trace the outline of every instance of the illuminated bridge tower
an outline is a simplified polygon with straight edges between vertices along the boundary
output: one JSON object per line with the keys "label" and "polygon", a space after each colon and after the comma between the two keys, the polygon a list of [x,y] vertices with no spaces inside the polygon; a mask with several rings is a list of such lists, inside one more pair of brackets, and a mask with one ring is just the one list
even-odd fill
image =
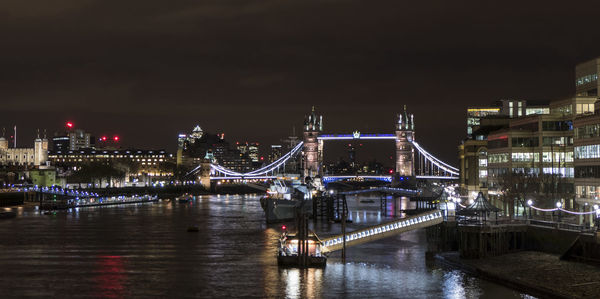
{"label": "illuminated bridge tower", "polygon": [[415,176],[414,163],[414,150],[411,142],[414,140],[414,117],[412,114],[408,115],[406,111],[406,106],[404,106],[404,113],[398,115],[398,119],[396,127],[396,172],[401,176]]}
{"label": "illuminated bridge tower", "polygon": [[317,116],[313,105],[312,112],[305,119],[303,130],[304,143],[303,145],[304,157],[303,161],[304,177],[308,176],[313,177],[317,175],[322,175],[322,143],[318,139],[318,135],[323,129],[322,123],[323,121],[322,116]]}

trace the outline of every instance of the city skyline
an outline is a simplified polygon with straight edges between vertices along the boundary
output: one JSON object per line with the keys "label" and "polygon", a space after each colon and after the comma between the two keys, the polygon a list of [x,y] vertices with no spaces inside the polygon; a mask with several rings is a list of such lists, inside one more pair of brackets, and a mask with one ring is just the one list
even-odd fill
{"label": "city skyline", "polygon": [[[152,1],[130,2],[118,5],[95,1],[62,1],[59,7],[40,1],[34,10],[16,1],[4,4],[7,17],[1,19],[5,42],[0,59],[4,69],[0,94],[4,126],[18,125],[23,141],[33,139],[37,128],[47,128],[49,133],[69,119],[89,131],[121,134],[124,143],[136,147],[174,149],[176,134],[198,123],[209,131],[224,132],[233,140],[255,140],[263,144],[277,144],[281,138],[289,135],[294,125],[299,133],[302,119],[313,104],[324,117],[324,130],[333,133],[365,132],[386,133],[393,131],[393,118],[406,105],[414,113],[420,142],[448,161],[455,161],[456,144],[464,137],[464,108],[505,98],[557,100],[574,94],[574,65],[598,56],[600,44],[595,38],[577,38],[596,34],[593,9],[583,10],[573,4],[538,3],[504,3],[500,6],[472,1],[450,5],[444,2],[403,4],[391,1],[370,5],[358,1],[336,2],[317,6],[317,2],[287,3],[272,2],[239,4],[227,3],[200,4],[172,3],[168,7]],[[439,134],[439,127],[445,128],[445,134]]]}

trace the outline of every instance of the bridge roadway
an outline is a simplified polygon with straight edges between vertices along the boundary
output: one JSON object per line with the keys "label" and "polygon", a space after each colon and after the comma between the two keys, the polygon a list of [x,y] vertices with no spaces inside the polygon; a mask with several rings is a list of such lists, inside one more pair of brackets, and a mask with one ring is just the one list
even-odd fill
{"label": "bridge roadway", "polygon": [[[393,181],[391,176],[358,175],[341,175],[339,176],[324,176],[323,178],[325,182],[337,180],[349,179],[356,178],[369,179],[380,180],[389,182]],[[238,180],[242,179],[251,180],[259,180],[276,179],[279,177],[275,175],[253,176],[247,176],[233,175],[231,176],[211,176],[210,179],[213,180]],[[457,176],[421,176],[417,175],[416,178],[419,179],[444,180],[457,180],[460,178]]]}
{"label": "bridge roadway", "polygon": [[[346,247],[353,246],[397,235],[409,231],[439,224],[443,222],[443,216],[441,210],[433,210],[413,216],[384,223],[372,226],[346,233]],[[321,239],[322,245],[321,251],[324,253],[340,250],[343,248],[343,235],[341,234]]]}

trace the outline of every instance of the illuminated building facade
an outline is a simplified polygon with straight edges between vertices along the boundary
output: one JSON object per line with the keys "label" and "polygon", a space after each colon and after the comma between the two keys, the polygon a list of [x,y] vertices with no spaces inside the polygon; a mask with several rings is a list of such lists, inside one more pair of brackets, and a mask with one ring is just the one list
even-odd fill
{"label": "illuminated building facade", "polygon": [[270,149],[269,158],[269,162],[273,162],[277,160],[282,157],[283,153],[283,149],[282,145],[271,145]]}
{"label": "illuminated building facade", "polygon": [[595,59],[576,65],[575,70],[575,76],[576,96],[599,96],[598,91],[600,86],[600,82],[599,78],[600,74],[600,58],[595,58]]}
{"label": "illuminated building facade", "polygon": [[[575,177],[574,181],[576,200],[580,207],[580,211],[592,211],[594,205],[600,205],[600,102],[596,102],[594,114],[586,115],[575,119],[574,124],[574,157]],[[593,215],[590,215],[588,223],[593,223]]]}
{"label": "illuminated building facade", "polygon": [[4,137],[0,137],[0,166],[24,166],[26,167],[31,166],[38,167],[46,164],[48,157],[48,140],[45,138],[36,138],[34,141],[34,148],[9,148],[8,141]]}
{"label": "illuminated building facade", "polygon": [[236,149],[242,154],[246,155],[250,158],[252,162],[259,162],[259,143],[255,142],[236,142]]}
{"label": "illuminated building facade", "polygon": [[84,149],[73,151],[52,151],[47,155],[53,166],[69,169],[76,168],[89,163],[104,163],[131,169],[136,169],[134,173],[128,173],[132,176],[140,176],[144,175],[151,176],[169,176],[173,175],[172,171],[167,167],[163,167],[170,163],[176,162],[173,155],[168,153],[163,150],[139,150],[135,149],[121,150],[106,150]]}
{"label": "illuminated building facade", "polygon": [[470,139],[484,140],[486,135],[478,134],[474,134],[482,124],[482,119],[493,119],[514,118],[536,114],[549,114],[549,101],[530,101],[522,100],[502,99],[492,103],[491,105],[479,107],[469,107],[467,110],[467,138]]}
{"label": "illuminated building facade", "polygon": [[[574,97],[563,100],[552,102],[549,108],[551,113],[547,115],[532,115],[511,119],[508,128],[489,133],[487,140],[488,155],[487,160],[487,177],[489,190],[500,191],[501,186],[500,181],[504,174],[516,172],[534,174],[553,174],[560,178],[563,190],[573,190],[574,168],[573,142],[574,120],[579,116],[589,114],[589,105],[595,102],[597,98],[587,97]],[[568,208],[573,208],[575,203],[569,198],[563,198]],[[480,173],[480,178],[484,177],[486,173]]]}

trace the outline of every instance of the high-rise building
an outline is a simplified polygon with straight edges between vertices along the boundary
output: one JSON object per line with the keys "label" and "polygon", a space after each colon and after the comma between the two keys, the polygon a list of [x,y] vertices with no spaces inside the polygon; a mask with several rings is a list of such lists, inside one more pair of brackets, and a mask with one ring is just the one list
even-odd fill
{"label": "high-rise building", "polygon": [[85,148],[91,148],[92,140],[90,133],[88,133],[81,129],[76,129],[68,133],[69,138],[70,142],[70,150],[77,150]]}
{"label": "high-rise building", "polygon": [[277,160],[282,157],[282,145],[271,145],[270,149],[269,158],[269,162],[273,162]]}
{"label": "high-rise building", "polygon": [[57,135],[52,138],[53,143],[52,147],[53,151],[61,151],[76,150],[83,149],[94,148],[95,142],[91,134],[81,129],[70,129],[61,135]]}
{"label": "high-rise building", "polygon": [[575,70],[575,76],[576,96],[599,96],[598,91],[600,86],[600,82],[599,78],[600,74],[600,57],[576,65]]}

